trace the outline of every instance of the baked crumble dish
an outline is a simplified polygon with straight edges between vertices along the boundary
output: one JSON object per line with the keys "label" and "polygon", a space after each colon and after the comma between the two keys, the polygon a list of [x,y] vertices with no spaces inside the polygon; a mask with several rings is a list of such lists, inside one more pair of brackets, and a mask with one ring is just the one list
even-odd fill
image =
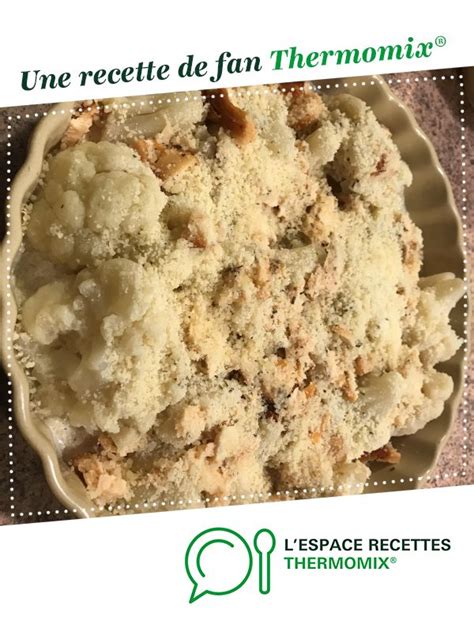
{"label": "baked crumble dish", "polygon": [[130,98],[80,106],[59,144],[47,158],[39,184],[24,209],[25,234],[14,277],[18,316],[14,349],[29,378],[32,414],[50,427],[63,459],[84,481],[89,497],[98,505],[208,498],[230,503],[234,496],[283,492],[316,486],[332,493],[361,490],[370,473],[368,463],[376,459],[396,463],[402,456],[390,443],[391,437],[414,433],[440,414],[453,387],[451,378],[434,367],[454,355],[461,343],[449,325],[449,312],[464,292],[464,283],[449,272],[421,279],[422,235],[405,210],[404,191],[412,177],[390,136],[364,102],[350,95],[320,95],[299,84],[291,89],[235,90],[160,96],[161,104],[133,105]]}

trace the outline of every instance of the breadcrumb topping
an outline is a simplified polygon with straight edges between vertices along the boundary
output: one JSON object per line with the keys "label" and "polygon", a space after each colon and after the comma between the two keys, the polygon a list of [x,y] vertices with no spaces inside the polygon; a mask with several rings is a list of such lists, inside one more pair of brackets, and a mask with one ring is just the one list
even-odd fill
{"label": "breadcrumb topping", "polygon": [[95,112],[72,119],[59,150],[48,157],[44,174],[27,209],[23,251],[15,271],[16,294],[20,309],[16,347],[32,386],[34,413],[51,426],[64,458],[85,483],[90,498],[97,503],[225,496],[362,482],[371,474],[367,463],[377,460],[394,463],[404,456],[391,447],[390,437],[413,433],[439,415],[452,390],[452,379],[434,367],[452,356],[461,344],[449,324],[449,312],[463,293],[463,283],[449,272],[420,280],[423,238],[404,208],[404,190],[412,178],[389,134],[364,102],[346,94],[324,97],[306,89],[293,92],[240,93],[231,89],[206,100],[163,99],[163,105],[112,110],[90,136]]}

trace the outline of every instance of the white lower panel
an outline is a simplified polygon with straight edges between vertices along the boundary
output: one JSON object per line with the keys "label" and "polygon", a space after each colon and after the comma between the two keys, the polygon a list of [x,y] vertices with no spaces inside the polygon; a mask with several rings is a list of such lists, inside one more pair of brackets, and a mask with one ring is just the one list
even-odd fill
{"label": "white lower panel", "polygon": [[[469,629],[472,594],[471,566],[474,560],[472,534],[474,486],[310,500],[85,520],[0,527],[0,627],[5,631],[44,630],[115,630],[223,630],[262,629],[285,630],[290,626],[310,630],[424,630]],[[275,534],[276,545],[267,568],[267,555],[262,553],[262,567],[254,543],[255,533],[265,527]],[[185,570],[185,556],[189,543],[203,531],[218,528],[198,537],[188,553],[188,568],[196,580],[195,597],[205,590],[224,593],[242,583],[242,587],[226,595],[203,594],[193,603],[188,603],[194,587]],[[303,549],[335,540],[353,551],[329,551],[327,543],[324,550],[284,550],[296,548],[299,540]],[[257,542],[260,550],[271,545],[271,537],[264,533]],[[394,550],[403,545],[408,551]]]}

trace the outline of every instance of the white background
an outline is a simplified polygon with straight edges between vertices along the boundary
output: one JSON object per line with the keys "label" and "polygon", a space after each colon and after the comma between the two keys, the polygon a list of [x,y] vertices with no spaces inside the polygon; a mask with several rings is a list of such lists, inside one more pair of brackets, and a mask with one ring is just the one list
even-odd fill
{"label": "white background", "polygon": [[[39,630],[76,632],[106,630],[121,631],[176,630],[232,632],[246,630],[297,630],[411,632],[471,629],[473,543],[472,538],[474,486],[283,502],[212,509],[191,509],[165,513],[0,527],[0,626],[8,632]],[[258,594],[256,568],[244,587],[232,594],[218,597],[206,595],[191,605],[188,601],[192,586],[184,571],[184,554],[193,536],[210,527],[225,527],[237,530],[251,543],[256,530],[266,527],[274,531],[278,542],[273,557],[272,591],[266,597]],[[423,553],[394,553],[398,560],[392,569],[376,571],[286,571],[283,559],[283,539],[298,537],[361,537],[452,538],[451,552]],[[225,556],[219,561],[225,574]]]}
{"label": "white background", "polygon": [[[226,50],[238,57],[259,55],[266,60],[271,50],[295,46],[304,51],[373,46],[406,42],[408,35],[419,41],[433,40],[439,35],[447,37],[447,46],[434,50],[431,58],[357,65],[349,70],[352,75],[474,65],[474,50],[472,46],[472,21],[467,13],[468,2],[455,0],[449,2],[391,1],[381,0],[322,2],[283,1],[261,2],[245,0],[154,2],[139,0],[128,2],[104,0],[90,4],[64,1],[8,2],[2,9],[2,31],[0,39],[1,81],[0,106],[52,102],[114,94],[124,96],[150,93],[150,85],[137,84],[97,87],[92,95],[90,88],[24,92],[20,86],[20,72],[27,69],[58,73],[88,69],[124,67],[148,60],[176,65],[190,53],[211,61]],[[331,65],[302,71],[270,72],[270,64],[265,64],[266,69],[254,74],[231,75],[223,85],[244,85],[305,78],[313,79],[342,76],[348,73],[348,67]],[[196,81],[168,80],[162,84],[155,82],[152,91],[160,92],[210,86],[209,78]]]}
{"label": "white background", "polygon": [[[270,629],[434,631],[470,629],[471,617],[473,548],[472,535],[474,487],[454,488],[202,510],[126,517],[0,527],[0,627],[9,632],[28,630],[115,630],[215,630]],[[449,43],[429,59],[352,68],[318,68],[302,73],[242,75],[233,82],[246,84],[285,80],[474,65],[472,23],[464,2],[270,2],[136,2],[11,2],[2,7],[2,34],[0,40],[0,106],[100,96],[105,92],[25,93],[20,90],[20,70],[40,68],[49,72],[132,65],[141,60],[174,63],[190,52],[212,61],[223,49],[236,56],[267,55],[269,50],[294,46],[307,51],[405,42],[410,34],[418,41],[444,35]],[[193,605],[187,604],[191,586],[183,570],[186,545],[203,528],[224,526],[236,529],[251,540],[257,528],[271,527],[279,539],[274,557],[273,592],[265,598],[257,593],[255,574],[239,592],[223,597],[205,596]],[[279,550],[283,537],[451,537],[455,548],[449,553],[398,554],[398,563],[389,571],[302,571],[296,574],[284,570]],[[140,88],[129,84],[127,90],[120,85],[114,94],[141,94]],[[195,86],[167,82],[162,90],[185,89]]]}

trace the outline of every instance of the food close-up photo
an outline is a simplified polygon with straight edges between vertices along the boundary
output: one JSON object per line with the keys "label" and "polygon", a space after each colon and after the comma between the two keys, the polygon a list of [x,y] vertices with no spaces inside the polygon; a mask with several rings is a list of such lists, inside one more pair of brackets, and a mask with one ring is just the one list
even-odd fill
{"label": "food close-up photo", "polygon": [[[435,149],[419,114],[430,110],[418,91],[440,90],[431,77],[423,84],[423,73],[413,73],[403,85],[413,111],[382,76],[332,81],[327,85],[305,82],[74,102],[51,107],[33,122],[28,114],[28,147],[12,185],[8,219],[11,226],[11,247],[2,253],[2,303],[11,307],[9,320],[2,314],[3,363],[11,368],[15,421],[25,446],[21,453],[42,462],[24,470],[25,496],[30,475],[45,480],[62,508],[82,517],[409,489],[421,486],[445,453],[447,461],[438,477],[461,485],[452,440],[466,393],[466,285],[462,227],[451,176],[440,162],[460,140],[437,134],[435,116],[429,120],[439,144]],[[448,126],[456,120],[440,91],[434,106],[447,109]]]}

